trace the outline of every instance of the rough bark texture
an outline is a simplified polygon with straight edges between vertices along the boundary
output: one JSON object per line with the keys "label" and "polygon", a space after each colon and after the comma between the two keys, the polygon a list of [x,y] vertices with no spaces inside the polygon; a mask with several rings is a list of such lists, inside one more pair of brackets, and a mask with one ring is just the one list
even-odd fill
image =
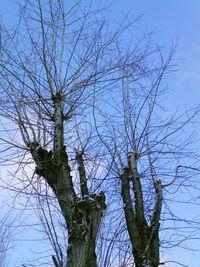
{"label": "rough bark texture", "polygon": [[95,195],[87,196],[87,195],[83,198],[77,200],[74,211],[73,216],[73,224],[69,227],[70,231],[69,237],[68,260],[68,267],[74,267],[72,266],[83,267],[96,267],[97,265],[95,250],[95,245],[96,237],[102,215],[102,212],[105,208],[105,198],[103,192],[99,196]]}
{"label": "rough bark texture", "polygon": [[[145,217],[143,196],[142,187],[139,175],[137,169],[137,154],[134,152],[129,155],[129,164],[127,168],[125,168],[121,176],[122,192],[121,192],[124,205],[124,209],[127,226],[130,239],[132,245],[132,249],[136,267],[159,267],[159,224],[160,216],[162,205],[162,186],[159,180],[154,181],[156,199],[155,201],[154,212],[150,223],[148,223]],[[132,184],[134,200],[132,200],[131,195],[131,184]]]}
{"label": "rough bark texture", "polygon": [[[68,242],[69,246],[67,252],[67,267],[97,267],[97,259],[95,249],[96,237],[101,220],[103,211],[106,207],[105,202],[105,196],[103,192],[98,195],[94,194],[89,196],[87,185],[86,173],[82,153],[77,153],[76,159],[77,161],[80,180],[80,187],[81,197],[77,196],[74,189],[68,157],[67,151],[64,145],[64,134],[63,123],[64,119],[62,107],[62,96],[58,93],[52,97],[55,109],[54,120],[54,144],[53,151],[48,151],[41,147],[39,143],[35,142],[30,143],[29,145],[31,153],[36,165],[36,174],[43,177],[47,182],[54,192],[58,201],[63,215],[65,219],[68,231]],[[59,264],[53,259],[55,266]]]}

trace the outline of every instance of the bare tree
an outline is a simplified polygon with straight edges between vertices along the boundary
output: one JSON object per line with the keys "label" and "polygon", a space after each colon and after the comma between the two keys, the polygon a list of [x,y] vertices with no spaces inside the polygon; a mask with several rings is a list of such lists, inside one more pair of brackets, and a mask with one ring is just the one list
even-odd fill
{"label": "bare tree", "polygon": [[[36,1],[26,0],[20,11],[20,20],[14,32],[1,28],[0,89],[0,114],[4,131],[0,137],[3,147],[1,153],[6,153],[6,161],[19,165],[14,176],[13,191],[35,197],[39,208],[39,214],[46,233],[56,254],[52,256],[52,264],[57,267],[97,267],[97,252],[100,266],[126,266],[134,261],[136,267],[143,266],[157,267],[160,263],[160,248],[162,241],[159,236],[162,224],[167,221],[166,214],[171,216],[169,220],[174,218],[175,214],[168,209],[168,213],[163,211],[169,201],[165,195],[169,189],[176,190],[187,185],[190,170],[192,176],[197,169],[193,162],[197,156],[186,151],[186,146],[191,141],[187,140],[182,144],[176,141],[184,126],[188,125],[197,111],[180,124],[174,116],[168,120],[160,114],[164,112],[158,98],[163,92],[163,81],[172,61],[172,50],[165,61],[159,47],[151,45],[151,34],[145,34],[132,42],[126,31],[134,24],[125,19],[111,33],[104,15],[105,8],[93,10],[90,4],[84,1],[76,1],[71,7],[65,6],[62,1],[51,0],[47,1]],[[122,213],[116,212],[112,229],[108,232],[99,233],[99,242],[96,247],[99,228],[107,205],[110,212],[109,218],[113,217],[113,209],[124,209],[125,217],[120,217]],[[117,195],[119,188],[123,202],[122,206]],[[59,237],[63,231],[64,242],[60,242]],[[131,242],[127,241],[126,226]],[[121,40],[126,36],[127,45]],[[181,164],[189,159],[189,164]],[[105,200],[105,191],[107,195],[107,204]],[[102,222],[106,225],[108,218]]]}
{"label": "bare tree", "polygon": [[[110,113],[108,108],[99,107],[100,103],[96,101],[95,106],[97,106],[96,111],[101,110],[102,113],[94,116],[96,126],[99,137],[107,150],[109,157],[108,161],[113,163],[111,169],[114,177],[118,178],[117,182],[116,189],[121,195],[122,199],[125,219],[132,249],[132,254],[134,258],[134,266],[139,267],[157,267],[164,263],[160,257],[162,246],[169,247],[183,245],[183,243],[189,241],[190,237],[199,238],[193,233],[199,231],[197,217],[193,219],[186,216],[180,217],[170,208],[170,204],[177,202],[190,205],[194,203],[194,198],[186,200],[187,196],[184,197],[179,195],[180,191],[188,191],[192,194],[196,194],[196,200],[198,197],[198,190],[195,185],[198,183],[197,175],[199,172],[199,163],[198,156],[194,150],[190,150],[192,141],[195,141],[190,134],[193,118],[199,114],[199,108],[188,111],[184,114],[178,115],[167,116],[161,102],[163,93],[165,93],[165,78],[171,67],[173,62],[173,48],[164,61],[164,54],[160,54],[160,62],[156,63],[157,69],[149,74],[144,76],[139,82],[131,81],[125,77],[122,82],[121,92],[121,96],[109,98],[108,103],[113,109]],[[165,228],[168,229],[168,242],[165,235],[165,242],[160,235]],[[98,116],[102,116],[103,125],[98,123]],[[173,221],[177,221],[179,225],[174,225]],[[189,134],[184,134],[186,128]],[[189,226],[190,230],[186,230]]]}
{"label": "bare tree", "polygon": [[[65,222],[65,229],[68,233],[67,263],[55,242],[53,245],[56,253],[52,258],[55,266],[90,267],[97,266],[95,247],[98,229],[106,206],[104,192],[99,190],[104,179],[100,173],[102,168],[101,161],[101,155],[95,148],[97,140],[94,126],[90,119],[93,109],[94,98],[103,98],[106,92],[116,91],[124,78],[136,81],[149,74],[144,72],[145,67],[143,63],[148,56],[154,52],[148,45],[148,36],[145,36],[137,42],[133,48],[124,49],[119,42],[127,28],[131,26],[131,22],[122,21],[114,32],[110,32],[102,9],[93,11],[90,5],[77,0],[72,7],[65,7],[62,1],[26,1],[21,10],[19,24],[13,33],[1,28],[1,65],[0,76],[1,98],[0,113],[6,134],[0,137],[5,146],[4,150],[9,151],[6,159],[14,164],[19,163],[18,171],[22,174],[20,180],[20,190],[15,183],[14,190],[44,197],[53,197],[46,188],[46,184],[51,189],[58,203]],[[50,239],[54,235],[49,231]],[[37,167],[31,171],[33,164]],[[48,220],[46,226],[50,231]],[[145,42],[139,47],[144,38]]]}

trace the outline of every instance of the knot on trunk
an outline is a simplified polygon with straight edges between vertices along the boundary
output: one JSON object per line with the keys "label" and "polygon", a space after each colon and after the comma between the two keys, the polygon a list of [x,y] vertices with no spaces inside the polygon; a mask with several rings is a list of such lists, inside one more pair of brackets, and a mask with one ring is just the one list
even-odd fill
{"label": "knot on trunk", "polygon": [[52,181],[49,180],[53,180],[53,176],[56,176],[52,174],[56,173],[55,172],[55,169],[53,159],[53,154],[52,150],[48,151],[47,149],[42,148],[38,142],[31,142],[28,146],[30,149],[31,154],[35,162],[36,166],[35,173],[38,175],[43,177],[51,184]]}
{"label": "knot on trunk", "polygon": [[60,102],[63,98],[63,94],[62,96],[61,92],[57,92],[54,94],[52,94],[52,101],[55,102]]}
{"label": "knot on trunk", "polygon": [[[87,238],[91,238],[88,236],[92,235],[91,230],[92,232],[92,225],[96,223],[97,219],[102,216],[102,212],[106,209],[105,199],[105,195],[102,191],[99,195],[94,194],[90,195],[86,195],[82,198],[78,198],[75,204],[72,219],[72,223],[70,231],[69,238],[70,239],[81,241],[85,241],[86,239]],[[97,222],[98,226],[99,222]]]}
{"label": "knot on trunk", "polygon": [[42,163],[44,164],[50,162],[52,160],[52,156],[53,156],[52,150],[49,151],[41,147],[39,143],[37,142],[31,142],[28,146],[30,149],[30,151],[32,155],[34,160],[35,160],[36,164],[42,164]]}

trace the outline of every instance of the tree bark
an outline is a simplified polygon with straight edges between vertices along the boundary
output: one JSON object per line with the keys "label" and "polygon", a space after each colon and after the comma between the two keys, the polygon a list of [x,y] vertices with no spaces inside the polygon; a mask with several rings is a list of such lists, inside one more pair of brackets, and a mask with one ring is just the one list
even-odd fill
{"label": "tree bark", "polygon": [[[144,203],[143,196],[142,187],[139,174],[137,170],[136,157],[136,153],[132,152],[129,156],[129,163],[128,167],[124,169],[121,178],[121,183],[122,189],[121,193],[123,201],[124,206],[124,210],[126,222],[131,244],[132,244],[132,251],[134,258],[135,263],[135,267],[159,267],[159,224],[160,216],[162,205],[162,186],[159,180],[154,181],[156,199],[155,201],[154,212],[150,223],[148,223],[145,217],[144,208]],[[131,196],[131,182],[132,184],[134,202]]]}
{"label": "tree bark", "polygon": [[102,215],[102,212],[105,208],[105,197],[103,193],[100,193],[100,195],[85,196],[84,198],[78,200],[75,206],[73,217],[73,224],[70,228],[69,241],[68,239],[69,246],[67,256],[68,254],[68,263],[67,267],[71,267],[75,266],[80,267],[97,267],[97,259],[95,251],[96,239],[97,234],[101,219]]}
{"label": "tree bark", "polygon": [[[68,161],[67,153],[63,153],[63,157],[59,166],[55,165],[54,159],[49,156],[49,152],[42,148],[37,144],[31,144],[31,151],[36,163],[36,174],[45,178],[47,182],[54,192],[57,198],[63,215],[65,219],[69,234],[68,241],[69,246],[67,252],[67,267],[97,267],[97,259],[95,251],[97,233],[102,218],[102,214],[106,207],[105,200],[105,196],[102,191],[98,196],[97,194],[89,195],[85,195],[80,198],[77,197],[73,188],[72,178],[70,173],[71,171]],[[47,157],[41,161],[44,154]]]}
{"label": "tree bark", "polygon": [[67,151],[64,145],[63,128],[63,121],[62,98],[60,94],[56,92],[56,95],[52,97],[55,109],[54,120],[54,144],[53,151],[48,151],[44,148],[41,147],[39,143],[33,142],[29,144],[29,148],[36,165],[36,174],[44,178],[54,192],[59,204],[67,226],[68,232],[68,244],[69,246],[67,252],[67,267],[97,267],[97,259],[95,251],[96,239],[97,234],[100,223],[101,222],[102,214],[106,207],[104,193],[89,195],[89,191],[87,185],[86,173],[82,153],[77,153],[76,159],[78,164],[78,168],[80,181],[80,187],[81,197],[77,196],[74,189],[68,157]]}

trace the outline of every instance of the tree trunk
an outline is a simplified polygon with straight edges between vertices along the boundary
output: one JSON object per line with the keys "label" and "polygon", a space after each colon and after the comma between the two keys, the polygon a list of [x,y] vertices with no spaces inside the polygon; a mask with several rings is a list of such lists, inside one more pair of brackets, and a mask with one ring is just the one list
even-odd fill
{"label": "tree trunk", "polygon": [[68,262],[66,267],[97,267],[97,259],[95,251],[96,243],[96,238],[98,230],[101,220],[103,210],[106,208],[105,201],[105,197],[103,193],[100,193],[100,195],[96,195],[86,196],[84,198],[80,199],[76,202],[74,211],[73,216],[73,223],[69,227],[69,237],[68,241],[69,245],[67,253]]}
{"label": "tree trunk", "polygon": [[68,244],[69,246],[67,252],[67,267],[97,267],[97,259],[95,251],[96,237],[101,220],[103,211],[106,207],[104,193],[89,195],[89,191],[87,185],[87,177],[82,152],[77,152],[76,157],[80,181],[80,189],[81,197],[78,197],[75,192],[66,148],[64,145],[64,122],[62,97],[60,93],[56,93],[52,98],[55,110],[54,115],[54,142],[53,151],[48,151],[40,146],[40,144],[33,142],[29,144],[31,154],[36,164],[36,174],[43,177],[47,182],[54,192],[60,206],[68,231]]}
{"label": "tree trunk", "polygon": [[[157,238],[156,238],[152,240],[151,244],[149,244],[146,242],[144,242],[144,246],[142,250],[142,248],[137,248],[137,242],[131,241],[133,248],[134,246],[133,252],[135,263],[135,267],[158,267],[159,265],[159,248],[158,243],[159,239]],[[147,249],[148,245],[149,247],[148,252]],[[147,240],[149,239],[148,237]]]}
{"label": "tree trunk", "polygon": [[[135,152],[129,154],[129,165],[123,171],[121,178],[121,183],[122,189],[121,193],[123,201],[124,206],[124,210],[126,222],[131,244],[135,263],[135,267],[159,267],[159,224],[160,216],[162,205],[162,186],[159,180],[154,180],[155,192],[155,202],[153,215],[149,224],[145,217],[142,187],[139,174],[137,170],[137,163],[136,165],[137,156]],[[131,192],[133,187],[134,201],[132,201]],[[130,185],[132,182],[132,188]]]}
{"label": "tree trunk", "polygon": [[31,144],[31,152],[37,166],[36,171],[37,174],[44,177],[56,195],[58,201],[68,229],[68,244],[69,246],[67,252],[67,267],[97,267],[97,259],[95,251],[96,241],[96,237],[103,213],[106,207],[105,200],[105,196],[102,191],[98,196],[97,194],[89,195],[84,195],[80,198],[76,196],[73,186],[70,167],[68,163],[68,158],[66,153],[63,149],[62,161],[61,159],[59,166],[56,166],[54,159],[50,157],[49,152],[42,148],[37,144]]}
{"label": "tree trunk", "polygon": [[[48,151],[40,147],[39,144],[31,143],[30,148],[31,152],[36,164],[36,173],[40,176],[44,177],[47,182],[54,192],[58,201],[67,226],[69,238],[68,237],[67,263],[67,267],[97,267],[97,259],[95,251],[96,242],[96,238],[103,212],[106,207],[105,200],[105,196],[103,192],[98,195],[94,194],[89,196],[88,190],[82,189],[82,197],[80,198],[76,196],[73,186],[70,167],[68,163],[68,157],[64,147],[63,150],[59,157],[60,157],[59,164],[57,163]],[[79,159],[81,162],[79,169],[84,168],[83,163],[82,154]],[[86,185],[86,177],[80,179],[85,179],[85,187]],[[88,195],[84,195],[84,193],[88,193]]]}

